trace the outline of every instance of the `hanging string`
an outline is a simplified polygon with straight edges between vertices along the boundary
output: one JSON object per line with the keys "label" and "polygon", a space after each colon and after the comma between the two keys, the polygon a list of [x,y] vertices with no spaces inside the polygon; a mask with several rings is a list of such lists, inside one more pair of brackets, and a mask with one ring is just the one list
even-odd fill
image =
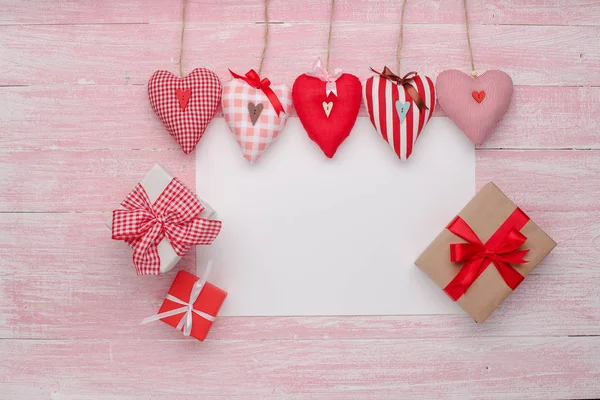
{"label": "hanging string", "polygon": [[262,70],[266,52],[268,43],[269,31],[269,23],[268,6],[269,0],[264,0],[264,9],[265,29],[264,42],[263,49],[260,62],[258,74],[261,75]]}
{"label": "hanging string", "polygon": [[327,48],[326,69],[329,69],[330,54],[331,44],[332,29],[333,19],[334,14],[335,0],[331,0],[331,8],[330,13],[329,28],[328,41]]}
{"label": "hanging string", "polygon": [[401,73],[401,54],[403,39],[403,30],[405,10],[406,6],[407,0],[403,0],[402,4],[401,13],[400,24],[400,28],[397,47],[396,54],[397,73],[400,75]]}
{"label": "hanging string", "polygon": [[473,53],[472,48],[469,31],[469,23],[467,7],[467,0],[463,0],[463,4],[465,16],[465,22],[467,39],[470,57],[470,62],[472,71],[471,74],[474,77],[478,76],[476,70],[475,72]]}
{"label": "hanging string", "polygon": [[184,48],[184,34],[185,30],[186,10],[187,0],[183,0],[182,21],[182,26],[180,42],[179,68],[180,76],[182,78],[184,78],[182,61]]}

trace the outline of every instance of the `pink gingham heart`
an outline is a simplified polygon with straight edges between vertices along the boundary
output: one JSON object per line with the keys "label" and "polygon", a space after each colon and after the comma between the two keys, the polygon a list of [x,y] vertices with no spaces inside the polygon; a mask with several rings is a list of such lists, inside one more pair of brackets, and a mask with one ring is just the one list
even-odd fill
{"label": "pink gingham heart", "polygon": [[[278,114],[263,90],[254,88],[244,81],[239,79],[234,79],[224,85],[222,101],[224,117],[230,129],[235,136],[244,156],[250,163],[254,163],[280,133],[284,127],[292,106],[291,91],[286,85],[271,85],[270,87],[280,101],[284,111]],[[262,109],[258,115],[250,115],[250,110],[258,110],[262,104]]]}
{"label": "pink gingham heart", "polygon": [[507,111],[511,100],[513,89],[513,84],[510,76],[500,70],[490,70],[474,78],[458,70],[446,70],[439,74],[436,83],[437,96],[439,104],[444,111],[467,136],[475,145],[481,145],[494,130]]}
{"label": "pink gingham heart", "polygon": [[185,154],[192,152],[205,132],[207,126],[213,117],[221,98],[222,87],[218,76],[213,72],[204,68],[195,69],[183,79],[179,78],[168,71],[160,70],[153,74],[148,83],[148,94],[151,105],[155,113],[163,123],[171,136],[175,138]]}

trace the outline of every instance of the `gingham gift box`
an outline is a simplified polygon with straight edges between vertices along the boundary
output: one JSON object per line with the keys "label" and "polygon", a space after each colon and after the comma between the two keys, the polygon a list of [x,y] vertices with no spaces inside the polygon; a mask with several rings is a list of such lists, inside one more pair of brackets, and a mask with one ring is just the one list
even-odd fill
{"label": "gingham gift box", "polygon": [[132,258],[138,275],[156,275],[170,271],[194,245],[210,245],[219,233],[221,228],[221,221],[216,220],[216,213],[206,202],[200,199],[180,181],[159,164],[156,164],[147,174],[121,204],[124,207],[113,211],[113,216],[106,224],[111,230],[113,239],[126,241],[134,250]]}

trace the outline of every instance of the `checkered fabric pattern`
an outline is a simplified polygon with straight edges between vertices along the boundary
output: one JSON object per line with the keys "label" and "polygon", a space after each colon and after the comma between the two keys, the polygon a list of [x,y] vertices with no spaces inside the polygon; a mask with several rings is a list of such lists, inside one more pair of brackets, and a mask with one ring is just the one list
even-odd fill
{"label": "checkered fabric pattern", "polygon": [[[221,98],[222,87],[219,79],[215,73],[205,68],[198,68],[182,79],[177,77],[168,71],[160,70],[154,73],[148,83],[148,94],[153,110],[164,124],[170,134],[179,144],[185,154],[191,153],[194,149],[203,135],[208,124],[214,115]],[[183,91],[191,90],[191,95],[187,103],[181,103],[176,94],[178,90]]]}
{"label": "checkered fabric pattern", "polygon": [[179,256],[185,255],[192,245],[210,245],[221,230],[221,221],[196,218],[205,209],[195,195],[181,182],[175,177],[152,205],[143,186],[139,183],[121,204],[125,209],[114,210],[112,222],[112,238],[116,240],[124,240],[134,249],[133,260],[138,275],[158,275],[160,271],[160,259],[157,247],[162,240],[166,236],[174,250]]}
{"label": "checkered fabric pattern", "polygon": [[[254,163],[278,135],[284,127],[292,106],[291,90],[286,85],[274,85],[270,86],[279,99],[285,111],[278,116],[273,106],[262,90],[253,88],[241,79],[234,79],[224,85],[222,105],[225,119],[230,129],[236,138],[244,156],[250,163]],[[250,101],[256,106],[261,102],[264,108],[254,126],[250,117],[248,107]]]}

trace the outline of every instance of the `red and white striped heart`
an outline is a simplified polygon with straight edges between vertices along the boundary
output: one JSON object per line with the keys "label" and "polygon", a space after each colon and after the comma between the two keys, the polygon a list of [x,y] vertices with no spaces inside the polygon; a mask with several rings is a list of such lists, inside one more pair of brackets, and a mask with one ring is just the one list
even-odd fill
{"label": "red and white striped heart", "polygon": [[434,111],[435,103],[435,90],[433,82],[429,77],[419,75],[415,73],[408,74],[403,78],[396,77],[386,66],[383,72],[366,80],[364,84],[363,96],[372,124],[383,139],[387,141],[400,159],[405,160],[409,158],[413,151],[416,141],[424,127],[430,119]]}
{"label": "red and white striped heart", "polygon": [[191,153],[202,137],[208,124],[213,117],[221,98],[222,87],[218,76],[213,72],[204,68],[195,69],[183,79],[177,77],[168,71],[160,70],[153,74],[148,83],[148,94],[151,105],[155,113],[163,123],[171,136],[175,138],[185,154]]}
{"label": "red and white striped heart", "polygon": [[244,156],[249,163],[254,163],[277,137],[284,127],[292,106],[291,90],[285,85],[271,85],[270,81],[265,78],[261,80],[255,71],[251,70],[244,76],[238,75],[232,72],[234,79],[224,85],[222,105],[225,119],[230,129],[235,136]]}

